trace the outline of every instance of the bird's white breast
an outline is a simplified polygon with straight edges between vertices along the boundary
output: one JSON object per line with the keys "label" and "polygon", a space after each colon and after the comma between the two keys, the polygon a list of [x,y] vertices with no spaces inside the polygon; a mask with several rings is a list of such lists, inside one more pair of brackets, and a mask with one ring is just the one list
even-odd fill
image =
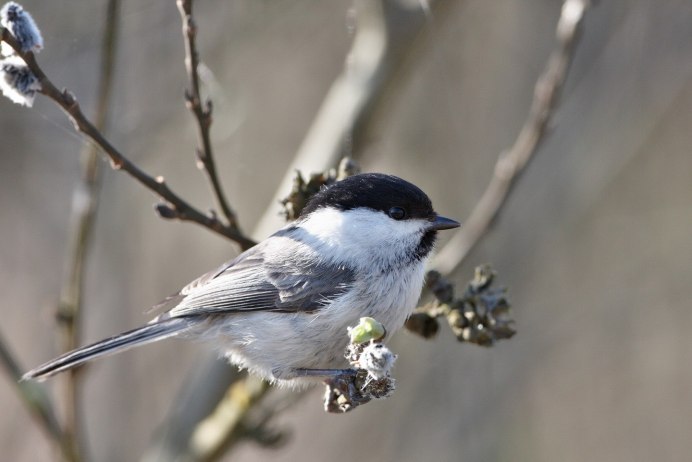
{"label": "bird's white breast", "polygon": [[[344,350],[348,342],[347,327],[356,325],[360,317],[370,316],[382,323],[390,334],[400,329],[417,304],[423,282],[425,260],[410,259],[410,254],[420,240],[423,224],[414,220],[393,223],[385,214],[356,210],[344,212],[326,209],[318,217],[299,224],[301,241],[307,248],[325,258],[330,264],[355,266],[355,280],[349,290],[323,307],[312,312],[281,313],[262,311],[227,316],[223,323],[214,328],[212,335],[225,355],[234,363],[270,380],[285,378],[296,368],[341,368],[347,366],[344,356]],[[272,246],[281,247],[281,238],[276,238]],[[291,380],[287,385],[295,386],[301,383]]]}

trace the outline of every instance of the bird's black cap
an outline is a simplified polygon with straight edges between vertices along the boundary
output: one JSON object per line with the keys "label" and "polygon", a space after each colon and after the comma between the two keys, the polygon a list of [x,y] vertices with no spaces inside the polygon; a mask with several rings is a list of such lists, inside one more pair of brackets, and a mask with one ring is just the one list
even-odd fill
{"label": "bird's black cap", "polygon": [[367,208],[387,213],[394,207],[400,207],[404,209],[407,218],[415,218],[432,219],[436,216],[431,202],[427,195],[419,188],[411,183],[395,176],[376,173],[365,173],[349,177],[322,190],[312,197],[301,213],[301,218],[322,207],[331,207],[341,210],[350,210],[356,208]]}

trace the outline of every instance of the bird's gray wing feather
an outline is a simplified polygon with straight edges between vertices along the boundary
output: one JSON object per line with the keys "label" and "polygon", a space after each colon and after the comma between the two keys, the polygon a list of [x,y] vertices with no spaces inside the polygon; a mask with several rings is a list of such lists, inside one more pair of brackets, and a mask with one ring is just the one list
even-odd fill
{"label": "bird's gray wing feather", "polygon": [[249,263],[245,260],[252,260],[252,256],[257,250],[257,246],[252,248],[233,259],[224,263],[217,268],[202,275],[196,279],[190,282],[179,291],[167,297],[146,311],[147,314],[158,313],[164,313],[168,318],[168,312],[178,306],[185,297],[215,278],[231,267],[236,266],[239,268]]}
{"label": "bird's gray wing feather", "polygon": [[167,302],[176,304],[164,317],[173,317],[203,314],[216,314],[243,311],[268,311],[283,312],[314,311],[345,291],[354,280],[354,272],[348,268],[321,261],[314,252],[310,252],[301,241],[292,239],[284,239],[281,243],[281,251],[267,251],[273,241],[267,241],[245,252],[235,259],[223,265],[218,269],[203,276],[187,286]]}

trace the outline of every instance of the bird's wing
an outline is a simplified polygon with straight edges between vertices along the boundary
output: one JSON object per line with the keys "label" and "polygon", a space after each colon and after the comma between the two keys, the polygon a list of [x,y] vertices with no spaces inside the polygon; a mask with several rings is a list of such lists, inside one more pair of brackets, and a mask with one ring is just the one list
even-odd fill
{"label": "bird's wing", "polygon": [[[280,253],[266,251],[272,242],[264,242],[245,252],[235,259],[223,265],[216,270],[206,274],[189,284],[178,293],[163,302],[169,306],[174,305],[164,317],[171,317],[204,314],[216,314],[243,311],[270,311],[281,312],[314,311],[345,291],[351,284],[354,278],[354,272],[348,268],[321,261],[313,252],[305,252],[305,245],[298,240],[282,239]],[[298,246],[304,247],[298,253]]]}

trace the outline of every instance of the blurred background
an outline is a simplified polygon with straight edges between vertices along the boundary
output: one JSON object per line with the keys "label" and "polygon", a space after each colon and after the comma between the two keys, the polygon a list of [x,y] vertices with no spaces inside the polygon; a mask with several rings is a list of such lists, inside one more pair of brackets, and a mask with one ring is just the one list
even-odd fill
{"label": "blurred background", "polygon": [[[569,77],[548,134],[492,229],[453,277],[462,286],[479,263],[491,262],[509,291],[519,334],[489,349],[456,342],[446,327],[430,342],[401,331],[389,346],[400,355],[395,371],[399,387],[392,397],[339,416],[324,414],[320,386],[274,420],[274,427],[290,432],[287,443],[275,450],[244,442],[222,460],[258,460],[539,461],[684,461],[692,451],[691,301],[692,254],[692,2],[633,0],[626,2],[597,2],[587,13]],[[534,85],[554,44],[561,2],[554,0],[465,0],[433,8],[407,62],[365,142],[354,153],[365,171],[383,171],[407,178],[428,192],[440,213],[464,220],[485,188],[499,153],[511,146],[528,112]],[[353,36],[352,2],[239,0],[223,1],[195,1],[199,47],[215,112],[212,134],[220,176],[244,229],[251,230],[268,207],[281,210],[271,199],[334,79],[341,73]],[[66,260],[72,193],[79,176],[80,138],[54,103],[39,96],[32,110],[0,98],[0,275],[2,334],[25,369],[59,354],[54,315]],[[87,269],[83,344],[139,325],[148,320],[145,310],[190,280],[237,254],[238,247],[195,225],[163,221],[151,210],[156,198],[124,174],[107,170]],[[186,80],[180,18],[174,2],[128,0],[123,2],[109,135],[115,145],[150,173],[164,175],[174,190],[204,210],[213,205],[204,176],[194,164],[195,125],[182,100]],[[83,388],[85,439],[93,461],[138,460],[166,416],[189,371],[208,354],[203,346],[169,340],[99,362],[88,368]],[[41,27],[46,45],[38,60],[56,85],[72,89],[88,114],[94,109],[105,1],[23,2]],[[8,377],[0,377],[0,443],[4,461],[54,460],[57,456],[19,401]],[[46,383],[54,398],[60,398],[60,378]]]}

